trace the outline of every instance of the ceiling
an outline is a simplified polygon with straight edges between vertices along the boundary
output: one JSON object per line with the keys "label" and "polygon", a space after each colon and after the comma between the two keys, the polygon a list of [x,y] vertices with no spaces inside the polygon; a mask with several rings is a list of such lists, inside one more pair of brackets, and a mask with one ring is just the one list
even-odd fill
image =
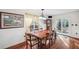
{"label": "ceiling", "polygon": [[[39,16],[41,15],[41,9],[0,9],[0,11],[4,12],[8,12],[21,14],[27,13]],[[51,15],[55,15],[62,14],[74,11],[79,11],[78,9],[45,9],[44,12],[45,17],[46,16]]]}
{"label": "ceiling", "polygon": [[[49,15],[55,15],[62,14],[75,11],[79,11],[78,9],[46,9],[43,11],[44,15],[48,16]],[[27,13],[32,13],[30,14],[39,15],[37,16],[41,15],[41,11],[42,13],[41,9],[27,9]]]}

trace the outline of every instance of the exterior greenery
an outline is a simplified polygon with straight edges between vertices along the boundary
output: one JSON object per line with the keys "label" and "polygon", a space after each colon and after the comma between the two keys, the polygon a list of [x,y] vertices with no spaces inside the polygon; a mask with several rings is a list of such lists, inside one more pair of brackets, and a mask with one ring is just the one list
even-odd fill
{"label": "exterior greenery", "polygon": [[57,30],[59,31],[66,32],[68,27],[69,27],[69,23],[67,19],[59,19],[58,23],[57,24]]}

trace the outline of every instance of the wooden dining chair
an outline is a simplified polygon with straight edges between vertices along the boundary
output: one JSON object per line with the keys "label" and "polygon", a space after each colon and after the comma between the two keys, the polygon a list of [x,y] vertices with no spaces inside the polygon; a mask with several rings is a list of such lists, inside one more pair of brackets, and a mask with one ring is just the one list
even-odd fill
{"label": "wooden dining chair", "polygon": [[34,35],[26,33],[25,34],[26,40],[28,43],[28,47],[29,45],[30,49],[37,48],[39,48],[39,40],[38,42],[39,38]]}
{"label": "wooden dining chair", "polygon": [[45,35],[47,35],[46,38],[45,45],[48,46],[49,49],[54,43],[54,33],[55,32],[51,31],[50,32]]}
{"label": "wooden dining chair", "polygon": [[56,31],[54,29],[53,31],[53,43],[55,44],[57,37]]}
{"label": "wooden dining chair", "polygon": [[44,41],[45,48],[49,48],[51,44],[51,39],[52,39],[49,33],[46,33],[46,36],[43,41]]}
{"label": "wooden dining chair", "polygon": [[50,49],[51,45],[53,45],[53,32],[51,32],[52,33],[49,33],[48,37],[49,43],[49,47]]}

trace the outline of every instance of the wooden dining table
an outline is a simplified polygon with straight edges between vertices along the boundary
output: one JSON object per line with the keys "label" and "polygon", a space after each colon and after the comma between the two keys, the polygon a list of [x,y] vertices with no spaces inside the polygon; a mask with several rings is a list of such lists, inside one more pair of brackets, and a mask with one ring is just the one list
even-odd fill
{"label": "wooden dining table", "polygon": [[47,36],[48,33],[49,35],[49,30],[42,30],[44,31],[32,32],[27,32],[27,34],[30,34],[35,36],[41,39]]}
{"label": "wooden dining table", "polygon": [[[32,32],[28,32],[27,34],[33,35],[39,39],[37,40],[41,43],[39,44],[42,44],[42,39],[43,41],[45,37],[46,38],[49,33],[49,30],[42,30],[44,31]],[[42,46],[39,47],[42,48]]]}

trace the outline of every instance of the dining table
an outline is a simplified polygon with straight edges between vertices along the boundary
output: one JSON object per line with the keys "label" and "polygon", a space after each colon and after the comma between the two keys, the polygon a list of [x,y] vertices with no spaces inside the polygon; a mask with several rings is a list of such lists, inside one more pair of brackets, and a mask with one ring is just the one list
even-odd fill
{"label": "dining table", "polygon": [[27,32],[27,34],[32,35],[38,38],[39,39],[37,39],[39,43],[40,41],[40,43],[39,47],[42,48],[42,41],[46,39],[43,38],[46,38],[50,32],[49,30],[41,30],[43,31],[33,32]]}

